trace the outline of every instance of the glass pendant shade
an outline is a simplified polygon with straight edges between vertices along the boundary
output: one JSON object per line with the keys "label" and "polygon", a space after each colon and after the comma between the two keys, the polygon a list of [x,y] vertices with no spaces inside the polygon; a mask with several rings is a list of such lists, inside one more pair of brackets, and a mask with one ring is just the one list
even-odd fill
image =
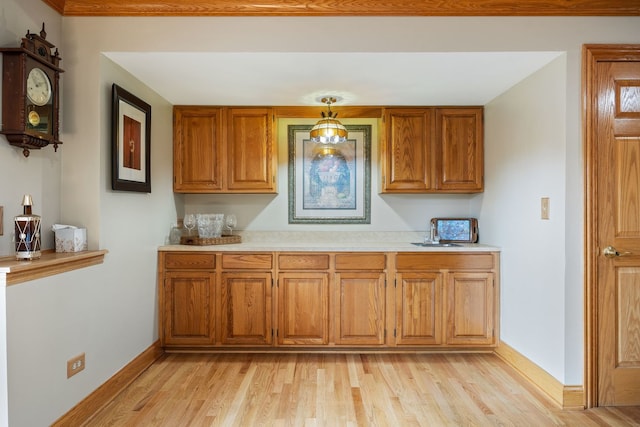
{"label": "glass pendant shade", "polygon": [[310,137],[313,142],[332,144],[342,143],[347,141],[348,133],[346,128],[336,119],[337,113],[332,113],[330,107],[331,104],[337,100],[334,98],[323,98],[322,101],[328,105],[328,111],[325,115],[323,111],[322,117],[310,131]]}

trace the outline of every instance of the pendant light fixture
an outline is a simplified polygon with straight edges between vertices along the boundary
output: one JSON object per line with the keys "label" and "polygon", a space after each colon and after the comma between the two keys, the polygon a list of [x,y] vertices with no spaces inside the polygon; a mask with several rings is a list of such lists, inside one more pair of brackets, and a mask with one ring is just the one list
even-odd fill
{"label": "pendant light fixture", "polygon": [[332,113],[331,108],[331,104],[335,103],[337,98],[329,96],[322,98],[321,102],[327,104],[328,108],[328,113],[322,112],[322,119],[317,122],[310,132],[310,137],[313,142],[316,142],[328,144],[336,144],[346,142],[348,134],[347,130],[336,118],[338,113]]}

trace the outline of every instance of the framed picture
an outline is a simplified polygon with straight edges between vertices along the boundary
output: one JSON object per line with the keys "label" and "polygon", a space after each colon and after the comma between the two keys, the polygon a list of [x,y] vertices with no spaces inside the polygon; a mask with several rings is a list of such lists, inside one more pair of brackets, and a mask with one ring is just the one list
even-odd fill
{"label": "framed picture", "polygon": [[113,83],[112,90],[112,190],[151,192],[150,167],[150,141],[151,119],[151,106],[132,94]]}
{"label": "framed picture", "polygon": [[289,125],[288,130],[289,156],[289,223],[294,224],[306,223],[319,224],[370,224],[371,164],[371,125],[345,125],[348,131],[348,141],[337,144],[325,144],[312,142],[309,135],[312,125]]}

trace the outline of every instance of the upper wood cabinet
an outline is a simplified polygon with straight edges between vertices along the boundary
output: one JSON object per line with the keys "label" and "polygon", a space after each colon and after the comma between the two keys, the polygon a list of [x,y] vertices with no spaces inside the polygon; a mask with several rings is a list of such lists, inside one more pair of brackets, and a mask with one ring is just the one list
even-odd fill
{"label": "upper wood cabinet", "polygon": [[226,189],[230,192],[265,192],[269,193],[276,192],[277,149],[273,141],[273,116],[271,108],[226,108],[226,131],[225,135],[226,145]]}
{"label": "upper wood cabinet", "polygon": [[381,152],[382,193],[471,193],[483,191],[484,156],[483,151],[483,107],[459,107],[443,108],[431,107],[409,108],[385,108],[383,115],[383,123],[384,127]]}
{"label": "upper wood cabinet", "polygon": [[221,108],[188,107],[174,107],[174,145],[173,149],[174,187],[174,192],[214,192],[222,190],[222,164],[223,112]]}
{"label": "upper wood cabinet", "polygon": [[435,112],[435,188],[444,192],[483,192],[484,161],[483,138],[483,110],[479,108],[437,108]]}
{"label": "upper wood cabinet", "polygon": [[421,108],[398,108],[394,109],[385,109],[384,116],[385,136],[381,150],[383,191],[388,192],[426,192],[432,190],[432,154],[432,110]]}
{"label": "upper wood cabinet", "polygon": [[271,108],[255,107],[220,107],[174,106],[174,192],[187,193],[276,193],[277,150],[273,140],[273,114]]}

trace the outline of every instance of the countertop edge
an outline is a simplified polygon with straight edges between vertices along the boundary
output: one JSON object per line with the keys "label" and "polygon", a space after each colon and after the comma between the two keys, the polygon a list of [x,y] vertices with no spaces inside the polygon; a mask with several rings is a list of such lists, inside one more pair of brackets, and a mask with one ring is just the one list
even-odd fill
{"label": "countertop edge", "polygon": [[196,252],[200,251],[227,252],[455,252],[500,252],[500,248],[495,246],[480,244],[464,243],[454,247],[447,246],[439,247],[423,247],[403,242],[368,242],[343,244],[316,242],[255,242],[233,244],[200,246],[196,245],[164,245],[158,247],[158,251],[185,251]]}
{"label": "countertop edge", "polygon": [[48,250],[43,252],[40,258],[31,261],[17,260],[13,257],[4,257],[0,258],[0,274],[6,275],[6,285],[8,286],[58,274],[103,263],[107,250],[101,250],[85,251],[70,253],[58,253]]}

